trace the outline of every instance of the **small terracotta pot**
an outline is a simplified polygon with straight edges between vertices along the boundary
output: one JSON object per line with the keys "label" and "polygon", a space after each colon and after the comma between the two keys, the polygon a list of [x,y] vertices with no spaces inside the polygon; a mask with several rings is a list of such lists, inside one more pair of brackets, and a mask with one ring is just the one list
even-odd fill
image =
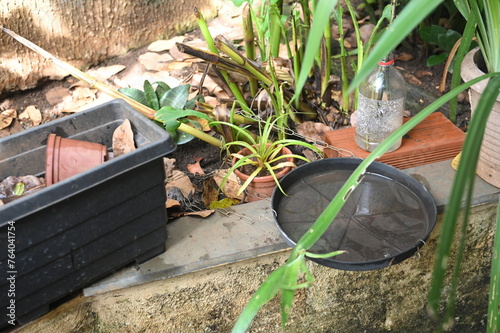
{"label": "small terracotta pot", "polygon": [[45,178],[47,186],[51,185],[65,179],[99,165],[106,161],[108,157],[106,146],[97,143],[63,138],[54,134],[49,134],[47,141],[46,160],[46,169]]}
{"label": "small terracotta pot", "polygon": [[[259,177],[255,177],[246,189],[247,194],[246,198],[246,202],[252,202],[268,198],[271,198],[274,189],[277,185],[273,177],[270,174],[269,176]],[[275,174],[277,179],[279,180],[292,170],[292,167],[285,167],[280,171]],[[247,180],[249,176],[240,171],[237,168],[234,172],[242,181],[243,183]],[[287,147],[283,147],[280,155],[289,154],[293,154]],[[251,153],[249,151],[246,147],[238,152],[240,154],[245,156]],[[291,157],[287,157],[289,162],[293,162],[295,158]],[[236,163],[237,158],[233,158],[232,163]]]}

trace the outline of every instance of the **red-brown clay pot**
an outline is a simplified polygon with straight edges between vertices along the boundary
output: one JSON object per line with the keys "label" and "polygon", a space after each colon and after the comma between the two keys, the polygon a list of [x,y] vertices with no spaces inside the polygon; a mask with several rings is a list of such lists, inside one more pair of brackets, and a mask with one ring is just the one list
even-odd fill
{"label": "red-brown clay pot", "polygon": [[[268,198],[271,198],[274,189],[277,185],[273,177],[270,174],[269,176],[259,177],[255,177],[249,185],[247,186],[246,191],[247,194],[245,200],[247,202],[252,202]],[[279,180],[292,170],[292,167],[286,167],[281,170],[275,174],[277,179]],[[243,183],[247,180],[249,176],[237,169],[233,172],[240,178]],[[281,155],[292,154],[292,153],[287,147],[283,147],[281,151]],[[250,153],[248,149],[244,148],[237,153],[245,156]],[[290,162],[294,161],[294,157],[289,157],[286,159]],[[237,159],[233,157],[233,165]]]}
{"label": "red-brown clay pot", "polygon": [[99,165],[106,161],[108,157],[106,146],[97,143],[63,138],[54,134],[49,134],[47,142],[46,159],[46,172],[45,177],[47,187],[48,186]]}

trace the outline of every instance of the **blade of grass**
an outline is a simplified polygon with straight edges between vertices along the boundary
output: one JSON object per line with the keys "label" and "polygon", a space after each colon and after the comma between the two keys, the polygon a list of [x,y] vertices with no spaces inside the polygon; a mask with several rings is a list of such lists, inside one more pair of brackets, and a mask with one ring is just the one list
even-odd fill
{"label": "blade of grass", "polygon": [[[220,51],[216,47],[213,39],[208,28],[208,26],[201,12],[195,7],[194,10],[198,25],[200,29],[210,51],[218,55]],[[241,105],[248,106],[242,92],[240,88],[230,77],[227,71],[223,70],[219,70],[222,76],[229,87],[231,91],[240,104]]]}
{"label": "blade of grass", "polygon": [[[428,308],[431,315],[437,316],[439,305],[439,300],[443,290],[445,281],[445,275],[448,264],[456,227],[456,222],[459,216],[464,192],[467,193],[465,205],[470,206],[472,190],[479,151],[478,147],[482,140],[484,129],[493,105],[499,93],[500,85],[500,80],[499,73],[494,73],[495,77],[490,80],[482,96],[479,101],[473,117],[470,124],[467,136],[465,141],[460,164],[454,181],[448,206],[444,213],[442,230],[440,235],[438,247],[438,255],[433,272],[431,287],[428,297]],[[449,306],[454,307],[454,296],[456,287],[452,285]],[[461,255],[460,253],[454,264],[459,266]],[[458,274],[458,269],[456,269],[453,275]]]}
{"label": "blade of grass", "polygon": [[500,252],[500,199],[499,201],[497,210],[496,229],[496,233],[494,243],[494,247],[492,257],[492,262],[490,284],[490,295],[488,309],[487,328],[487,332],[490,333],[498,332],[500,329],[500,275],[500,262],[499,258]]}
{"label": "blade of grass", "polygon": [[[461,80],[461,65],[465,56],[469,50],[473,38],[475,33],[475,29],[477,21],[477,13],[471,13],[465,27],[455,58],[450,88],[452,89],[460,84]],[[450,101],[450,119],[454,124],[456,121],[456,112],[458,108],[458,98],[456,97]]]}
{"label": "blade of grass", "polygon": [[317,4],[313,15],[314,19],[311,28],[307,37],[307,43],[301,69],[296,83],[295,94],[293,99],[298,100],[302,90],[309,76],[310,70],[312,69],[315,59],[317,53],[320,48],[321,40],[323,36],[323,32],[326,25],[328,24],[330,16],[338,0],[320,0]]}

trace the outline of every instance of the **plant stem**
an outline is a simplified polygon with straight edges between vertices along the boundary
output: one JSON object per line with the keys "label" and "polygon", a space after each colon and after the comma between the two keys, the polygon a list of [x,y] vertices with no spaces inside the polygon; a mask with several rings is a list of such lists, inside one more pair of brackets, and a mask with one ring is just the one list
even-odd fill
{"label": "plant stem", "polygon": [[322,67],[321,74],[322,78],[321,83],[321,96],[323,96],[329,84],[330,77],[331,73],[331,54],[332,56],[331,47],[331,42],[332,38],[331,29],[331,21],[330,19],[324,30],[324,37],[322,45]]}
{"label": "plant stem", "polygon": [[271,54],[273,58],[277,58],[279,55],[280,44],[281,32],[281,26],[280,22],[283,9],[283,0],[277,0],[275,5],[270,5],[270,22],[271,36],[270,38]]}
{"label": "plant stem", "polygon": [[[243,10],[242,16],[244,33],[244,37],[245,49],[247,58],[253,61],[257,60],[256,59],[255,42],[255,35],[254,33],[252,17],[250,9],[250,5],[247,3]],[[258,81],[254,78],[249,78],[249,84],[251,96],[254,97],[258,94]]]}
{"label": "plant stem", "polygon": [[[213,39],[208,28],[208,26],[201,12],[195,7],[194,10],[197,21],[204,38],[210,51],[218,55],[220,51],[216,47]],[[247,106],[246,101],[240,88],[230,77],[226,70],[219,70],[222,76],[226,82],[234,96],[238,101],[242,105]]]}
{"label": "plant stem", "polygon": [[343,16],[343,10],[341,6],[338,6],[337,10],[334,11],[334,16],[338,26],[339,34],[340,55],[341,75],[341,79],[342,89],[341,87],[342,95],[342,101],[341,110],[344,112],[348,112],[350,107],[349,97],[348,90],[349,82],[347,70],[347,60],[348,54],[345,47],[344,41]]}
{"label": "plant stem", "polygon": [[240,53],[231,45],[227,42],[223,36],[216,36],[216,45],[220,51],[227,55],[233,60],[240,66],[241,66],[249,72],[259,80],[263,82],[267,86],[271,86],[272,82],[268,75],[261,70],[257,65],[245,57]]}

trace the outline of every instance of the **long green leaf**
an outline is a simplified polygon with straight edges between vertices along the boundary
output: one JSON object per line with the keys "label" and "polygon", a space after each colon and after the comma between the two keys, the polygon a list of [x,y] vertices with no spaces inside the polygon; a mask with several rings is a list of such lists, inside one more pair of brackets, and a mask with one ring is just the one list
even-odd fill
{"label": "long green leaf", "polygon": [[[465,141],[460,164],[454,181],[448,206],[444,214],[442,230],[440,236],[438,248],[438,255],[433,273],[431,288],[428,295],[429,305],[429,310],[432,315],[437,315],[439,306],[439,301],[445,282],[445,275],[449,260],[452,245],[456,228],[456,222],[460,214],[464,191],[468,194],[466,198],[465,207],[470,206],[473,185],[479,150],[487,120],[492,107],[499,93],[500,85],[500,73],[496,73],[496,76],[490,80],[479,101],[469,127],[468,133]],[[450,296],[452,302],[447,305],[453,307],[454,296],[453,292]],[[460,260],[456,260],[455,265],[460,265]],[[458,274],[458,269],[456,269],[454,274]]]}
{"label": "long green leaf", "polygon": [[314,19],[307,39],[307,43],[303,61],[296,85],[296,89],[294,97],[297,101],[306,82],[313,65],[317,53],[320,48],[321,40],[323,36],[323,31],[329,20],[331,14],[338,0],[319,0],[314,12]]}
{"label": "long green leaf", "polygon": [[485,5],[484,10],[485,16],[486,36],[489,40],[489,48],[486,52],[488,55],[490,66],[488,71],[500,71],[500,1],[494,0],[485,0]]}
{"label": "long green leaf", "polygon": [[[294,297],[295,290],[291,289],[282,289],[281,294],[281,305],[282,323],[284,327],[288,319],[289,314],[291,310]],[[302,257],[297,258],[293,265],[292,265],[286,269],[283,275],[283,284],[289,286],[294,284],[298,281],[300,271],[301,263],[304,259],[303,255]]]}
{"label": "long green leaf", "polygon": [[168,123],[188,116],[194,116],[211,122],[211,118],[205,114],[201,112],[193,110],[189,110],[177,109],[171,106],[165,106],[160,109],[155,115],[155,119],[164,123]]}
{"label": "long green leaf", "polygon": [[251,299],[240,315],[235,325],[232,330],[232,333],[244,333],[247,329],[260,308],[277,295],[281,286],[281,280],[287,268],[287,265],[280,267],[271,273],[253,295]]}
{"label": "long green leaf", "polygon": [[488,311],[487,327],[488,333],[500,332],[500,262],[500,200],[499,200],[497,212],[496,226],[496,230],[493,253],[492,256],[492,262],[490,284],[490,291]]}
{"label": "long green leaf", "polygon": [[152,85],[148,80],[145,80],[143,85],[144,93],[148,102],[148,106],[152,108],[153,110],[157,111],[161,108],[160,107],[159,101],[156,93],[155,90]]}
{"label": "long green leaf", "polygon": [[395,49],[400,42],[437,7],[444,0],[420,0],[416,1],[410,1],[387,29],[379,41],[369,55],[363,64],[363,65],[351,83],[349,90],[351,92],[366,78],[379,61]]}
{"label": "long green leaf", "polygon": [[190,87],[189,83],[172,88],[165,93],[160,99],[160,107],[170,106],[175,109],[183,109],[188,99]]}
{"label": "long green leaf", "polygon": [[[477,19],[477,14],[472,13],[467,21],[466,25],[464,29],[460,45],[455,56],[455,61],[453,67],[453,73],[450,88],[452,89],[456,87],[460,84],[461,80],[461,65],[465,56],[469,50],[472,42],[472,38],[474,37]],[[458,108],[458,98],[456,97],[450,101],[450,119],[454,124],[456,121],[456,112]]]}
{"label": "long green leaf", "polygon": [[148,103],[145,95],[144,92],[138,89],[134,88],[121,88],[117,90],[124,95],[146,106],[148,106]]}

